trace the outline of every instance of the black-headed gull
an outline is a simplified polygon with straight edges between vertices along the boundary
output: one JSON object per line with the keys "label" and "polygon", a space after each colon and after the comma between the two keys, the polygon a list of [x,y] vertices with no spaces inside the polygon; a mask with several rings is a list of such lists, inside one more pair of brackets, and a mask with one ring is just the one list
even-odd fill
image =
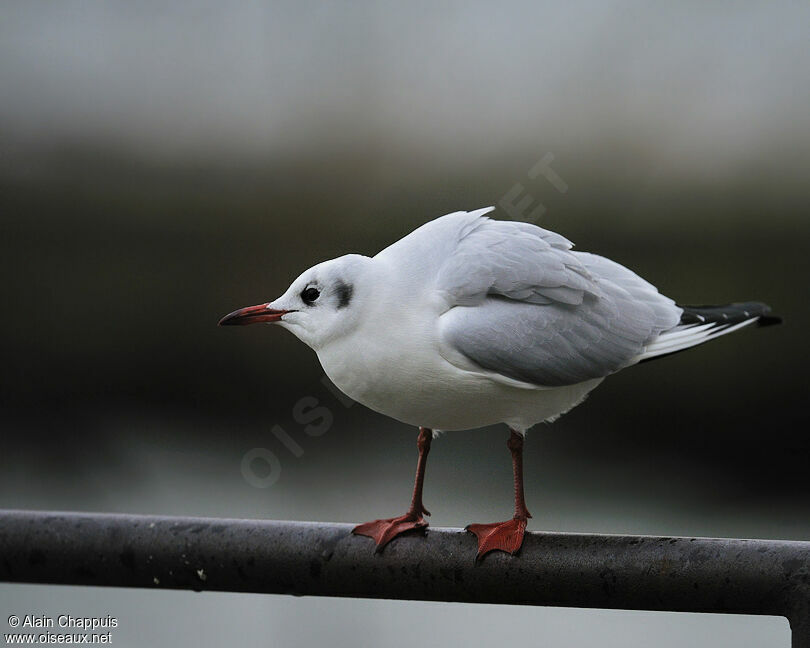
{"label": "black-headed gull", "polygon": [[354,253],[318,264],[302,273],[282,296],[274,301],[234,311],[219,324],[277,323],[315,350],[327,376],[348,396],[378,412],[419,427],[417,471],[411,506],[403,516],[360,524],[353,532],[373,538],[379,549],[402,532],[427,527],[422,492],[426,461],[434,431],[469,429],[502,422],[509,426],[515,490],[515,517],[505,522],[467,526],[479,538],[478,557],[494,549],[514,553],[521,547],[529,513],[524,500],[522,469],[523,438],[528,428],[542,421],[552,421],[578,404],[609,374],[639,362],[684,350],[756,322],[763,325],[779,322],[764,303],[751,302],[699,307],[680,306],[627,268],[598,255],[572,251],[572,244],[562,236],[532,224],[488,219],[493,208],[454,213],[432,220],[371,258]]}

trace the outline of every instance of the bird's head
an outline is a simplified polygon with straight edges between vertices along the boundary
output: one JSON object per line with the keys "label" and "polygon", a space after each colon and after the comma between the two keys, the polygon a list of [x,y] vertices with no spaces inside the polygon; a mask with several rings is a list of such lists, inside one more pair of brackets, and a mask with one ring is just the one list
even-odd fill
{"label": "bird's head", "polygon": [[367,269],[372,259],[361,255],[351,254],[320,263],[302,273],[279,298],[273,301],[236,310],[220,320],[220,326],[260,323],[276,323],[289,330],[301,340],[316,350],[329,342],[350,332],[359,322],[359,306],[364,300]]}

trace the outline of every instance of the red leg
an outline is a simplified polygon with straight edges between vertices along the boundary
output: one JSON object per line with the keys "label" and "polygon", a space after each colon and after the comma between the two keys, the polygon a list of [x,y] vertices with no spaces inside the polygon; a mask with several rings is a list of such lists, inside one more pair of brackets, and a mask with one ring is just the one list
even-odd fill
{"label": "red leg", "polygon": [[432,440],[432,430],[420,426],[417,443],[419,453],[412,499],[409,509],[404,515],[393,518],[376,520],[358,525],[353,530],[353,534],[368,536],[376,541],[376,551],[380,551],[388,542],[403,533],[408,531],[427,528],[428,524],[422,516],[431,514],[423,507],[422,495],[426,463]]}
{"label": "red leg", "polygon": [[487,553],[494,550],[500,550],[512,554],[516,553],[522,545],[527,521],[531,516],[525,504],[523,478],[523,462],[522,458],[523,444],[523,436],[512,430],[507,444],[512,456],[515,498],[515,511],[513,519],[505,522],[488,524],[470,524],[465,529],[476,535],[478,539],[478,548],[477,559],[481,558]]}

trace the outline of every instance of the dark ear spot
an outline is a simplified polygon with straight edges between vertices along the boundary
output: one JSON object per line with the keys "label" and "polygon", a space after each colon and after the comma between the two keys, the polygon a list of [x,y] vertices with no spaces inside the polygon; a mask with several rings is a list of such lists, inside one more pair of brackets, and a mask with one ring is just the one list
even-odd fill
{"label": "dark ear spot", "polygon": [[353,286],[350,284],[346,284],[341,282],[337,284],[336,292],[338,299],[338,308],[342,308],[348,306],[351,300],[353,292]]}

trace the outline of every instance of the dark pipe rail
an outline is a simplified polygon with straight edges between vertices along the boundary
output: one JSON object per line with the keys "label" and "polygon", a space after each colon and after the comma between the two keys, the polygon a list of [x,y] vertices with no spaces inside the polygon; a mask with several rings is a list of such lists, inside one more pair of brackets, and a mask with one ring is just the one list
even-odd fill
{"label": "dark pipe rail", "polygon": [[287,594],[716,613],[736,613],[786,616],[791,624],[793,647],[810,648],[810,542],[542,533],[528,533],[518,557],[494,552],[475,564],[476,539],[460,529],[429,529],[427,534],[396,539],[377,555],[370,539],[351,535],[351,525],[273,521],[0,510],[0,581]]}

